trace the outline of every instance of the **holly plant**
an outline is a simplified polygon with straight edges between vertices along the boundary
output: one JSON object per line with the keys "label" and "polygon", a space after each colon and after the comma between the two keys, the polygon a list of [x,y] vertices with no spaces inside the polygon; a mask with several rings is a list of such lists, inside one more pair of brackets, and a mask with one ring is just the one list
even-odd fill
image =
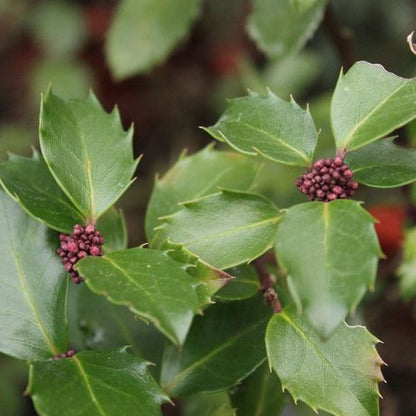
{"label": "holly plant", "polygon": [[[372,217],[361,200],[351,199],[361,187],[394,188],[416,181],[416,151],[395,145],[394,136],[387,136],[416,117],[416,80],[397,77],[378,65],[358,61],[345,75],[342,71],[332,97],[331,118],[335,147],[332,158],[313,160],[319,134],[308,108],[301,108],[292,97],[288,103],[269,91],[265,96],[251,92],[245,97],[232,99],[217,123],[203,129],[215,139],[229,145],[233,151],[215,150],[212,144],[192,156],[185,153],[164,176],[157,178],[147,210],[145,225],[147,244],[128,249],[124,216],[114,205],[130,186],[140,160],[133,158],[132,142],[133,130],[124,131],[117,108],[108,115],[92,93],[85,101],[63,101],[49,90],[42,100],[40,114],[40,149],[29,158],[12,155],[0,166],[1,190],[0,241],[2,252],[0,280],[0,352],[27,362],[30,368],[27,390],[40,416],[156,416],[177,414],[211,416],[277,416],[291,397],[336,416],[375,416],[379,414],[379,382],[383,380],[382,361],[375,348],[379,340],[364,327],[345,323],[368,291],[374,289],[380,249]],[[299,205],[281,208],[254,190],[263,158],[282,164],[300,167],[296,185],[305,199]]]}

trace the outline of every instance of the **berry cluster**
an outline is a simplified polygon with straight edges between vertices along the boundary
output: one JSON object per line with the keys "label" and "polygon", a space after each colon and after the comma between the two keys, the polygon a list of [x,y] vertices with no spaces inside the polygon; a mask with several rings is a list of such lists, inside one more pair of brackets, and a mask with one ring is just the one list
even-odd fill
{"label": "berry cluster", "polygon": [[358,182],[352,180],[353,173],[345,163],[342,157],[338,156],[334,159],[319,159],[308,172],[296,180],[296,185],[302,193],[308,196],[308,200],[312,201],[314,200],[328,202],[337,199],[345,199],[353,196],[358,186]]}
{"label": "berry cluster", "polygon": [[57,360],[65,358],[70,358],[74,356],[75,355],[75,351],[74,350],[70,350],[65,353],[62,353],[55,356],[51,357],[51,360]]}
{"label": "berry cluster", "polygon": [[102,246],[104,242],[104,239],[99,231],[92,225],[88,225],[84,228],[82,225],[78,224],[74,226],[71,236],[64,233],[60,234],[60,248],[56,251],[61,258],[65,269],[72,277],[73,282],[76,284],[82,283],[83,279],[74,268],[74,265],[80,260],[89,255],[94,256],[98,256],[102,255]]}

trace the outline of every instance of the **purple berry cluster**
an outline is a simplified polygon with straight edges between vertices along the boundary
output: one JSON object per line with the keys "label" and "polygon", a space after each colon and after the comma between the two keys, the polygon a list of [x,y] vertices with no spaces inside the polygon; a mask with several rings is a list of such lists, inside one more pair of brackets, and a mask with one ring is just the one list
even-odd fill
{"label": "purple berry cluster", "polygon": [[57,253],[61,258],[65,269],[72,277],[73,282],[76,284],[82,283],[83,279],[74,268],[74,265],[80,260],[88,255],[95,256],[102,256],[102,246],[104,242],[104,239],[99,231],[92,225],[88,225],[84,228],[81,224],[76,224],[71,235],[63,234],[65,233],[60,234],[60,248],[57,249]]}
{"label": "purple berry cluster", "polygon": [[70,358],[74,356],[75,355],[75,351],[74,350],[70,350],[65,353],[62,353],[55,356],[51,357],[51,360],[57,360],[65,358]]}
{"label": "purple berry cluster", "polygon": [[354,174],[345,163],[342,157],[338,156],[334,159],[319,159],[308,172],[296,180],[296,185],[303,194],[307,195],[309,201],[317,200],[318,201],[329,202],[338,199],[345,199],[353,196],[358,186],[358,182],[352,180]]}

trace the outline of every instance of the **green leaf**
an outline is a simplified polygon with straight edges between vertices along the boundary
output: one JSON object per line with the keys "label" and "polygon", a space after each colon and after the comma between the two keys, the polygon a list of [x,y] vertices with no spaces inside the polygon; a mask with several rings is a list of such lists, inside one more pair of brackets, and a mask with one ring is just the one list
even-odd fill
{"label": "green leaf", "polygon": [[194,321],[185,343],[180,352],[174,347],[167,348],[163,362],[161,379],[166,392],[174,397],[184,397],[200,392],[209,392],[228,388],[236,384],[246,377],[265,360],[264,335],[266,326],[272,312],[260,296],[246,301],[219,303],[208,308],[203,316],[196,317]]}
{"label": "green leaf", "polygon": [[192,156],[182,156],[177,162],[161,179],[157,179],[150,200],[146,213],[145,226],[146,233],[149,243],[153,240],[155,234],[154,229],[160,223],[159,218],[175,213],[181,208],[178,203],[195,199],[217,192],[219,187],[241,190],[247,190],[251,188],[260,168],[259,164],[251,158],[236,153],[213,150],[212,146],[208,146]]}
{"label": "green leaf", "polygon": [[379,341],[364,328],[359,326],[351,327],[344,323],[338,327],[330,339],[325,342],[318,336],[305,318],[298,316],[294,307],[284,308],[281,313],[274,315],[267,328],[266,337],[267,353],[271,367],[275,370],[281,381],[284,389],[288,389],[295,401],[302,400],[314,410],[321,409],[337,416],[379,416],[378,399],[379,393],[377,383],[384,380],[380,368],[383,363],[375,348],[375,344]]}
{"label": "green leaf", "polygon": [[350,310],[354,310],[368,288],[373,288],[375,279],[380,250],[373,224],[374,220],[357,202],[349,200],[337,200],[329,203],[310,202],[297,205],[288,210],[280,225],[277,237],[276,254],[280,265],[288,277],[288,286],[299,310],[305,312],[313,327],[324,337],[328,337],[342,321]]}
{"label": "green leaf", "polygon": [[278,208],[269,200],[257,194],[226,190],[220,192],[201,199],[183,203],[183,209],[172,215],[163,218],[164,222],[160,227],[155,243],[157,247],[157,241],[163,242],[168,239],[174,242],[183,244],[188,250],[197,255],[204,261],[220,269],[225,269],[254,260],[273,245],[280,216]]}
{"label": "green leaf", "polygon": [[132,145],[133,130],[124,131],[117,108],[110,114],[106,113],[92,93],[85,101],[72,100],[65,101],[55,96],[50,89],[42,101],[40,121],[40,142],[44,158],[55,179],[68,197],[83,215],[86,220],[93,222],[111,206],[116,202],[129,186],[138,162],[133,160]]}
{"label": "green leaf", "polygon": [[72,232],[72,227],[78,223],[83,223],[83,218],[71,202],[59,187],[51,175],[41,155],[34,150],[33,158],[28,158],[14,155],[10,155],[9,160],[0,164],[0,181],[3,187],[10,196],[28,213],[48,226],[58,231],[68,233]]}
{"label": "green leaf", "polygon": [[106,57],[114,77],[118,80],[146,71],[165,60],[179,42],[185,38],[188,33],[193,22],[199,13],[201,0],[179,0],[163,2],[155,2],[151,0],[123,0],[118,8],[108,35],[106,45]]}
{"label": "green leaf", "polygon": [[260,95],[252,92],[247,96],[230,100],[227,109],[215,125],[204,129],[217,140],[227,143],[236,150],[249,155],[255,155],[259,154],[268,159],[288,165],[307,166],[311,164],[318,136],[313,120],[308,109],[303,110],[292,98],[290,102],[284,101],[268,90],[267,95]]}
{"label": "green leaf", "polygon": [[408,149],[397,146],[393,143],[394,138],[386,138],[347,154],[345,161],[350,167],[354,174],[354,179],[368,186],[383,188],[389,188],[401,186],[416,181],[416,149]]}
{"label": "green leaf", "polygon": [[219,392],[215,393],[203,393],[192,397],[183,402],[183,408],[184,406],[182,416],[236,416],[235,410],[231,406],[228,396],[226,392]]}
{"label": "green leaf", "polygon": [[354,150],[366,145],[388,134],[394,130],[408,123],[416,117],[416,110],[414,103],[416,96],[416,79],[408,79],[399,77],[387,71],[380,65],[371,64],[366,62],[357,62],[345,75],[341,72],[333,97],[331,109],[331,121],[337,147],[341,149]]}
{"label": "green leaf", "polygon": [[225,301],[231,301],[247,299],[256,295],[260,290],[260,284],[256,270],[252,265],[242,265],[228,270],[227,271],[230,275],[234,277],[227,285],[215,294],[214,299]]}
{"label": "green leaf", "polygon": [[28,392],[32,397],[36,409],[39,414],[51,416],[117,416],[124,415],[147,416],[161,416],[160,404],[170,401],[147,371],[149,363],[127,352],[125,348],[117,351],[107,352],[89,351],[81,352],[70,358],[57,360],[39,361],[31,364],[30,369]]}
{"label": "green leaf", "polygon": [[258,47],[272,59],[280,59],[301,49],[313,35],[318,27],[322,19],[327,0],[280,0],[277,8],[275,0],[253,0],[253,11],[249,19],[248,30],[250,36],[257,43]]}
{"label": "green leaf", "polygon": [[103,295],[113,303],[126,306],[134,313],[140,317],[151,322],[175,344],[182,344],[185,338],[195,313],[199,312],[200,307],[195,288],[198,283],[185,271],[188,266],[175,261],[164,251],[141,248],[135,248],[107,254],[101,257],[88,257],[79,262],[76,267],[80,274],[84,277],[89,288],[95,293]]}
{"label": "green leaf", "polygon": [[402,262],[398,270],[398,274],[400,278],[400,290],[405,300],[409,300],[416,295],[416,227],[413,227],[406,232],[406,234],[403,246],[404,248],[404,257]]}
{"label": "green leaf", "polygon": [[1,286],[0,297],[0,351],[19,359],[30,360],[47,358],[67,350],[66,303],[67,279],[59,258],[56,254],[58,243],[56,236],[42,224],[30,217],[8,196],[0,190],[0,250],[2,254],[0,266],[0,282]]}
{"label": "green leaf", "polygon": [[276,376],[268,367],[266,362],[240,384],[230,391],[231,404],[238,409],[238,416],[279,416],[285,404],[285,398],[283,393],[281,384]]}
{"label": "green leaf", "polygon": [[103,249],[105,253],[113,251],[121,250],[127,248],[128,241],[127,240],[127,230],[125,222],[124,216],[121,210],[118,210],[114,207],[112,207],[104,213],[100,218],[97,223],[97,228],[101,233],[104,237],[105,241],[104,242]]}

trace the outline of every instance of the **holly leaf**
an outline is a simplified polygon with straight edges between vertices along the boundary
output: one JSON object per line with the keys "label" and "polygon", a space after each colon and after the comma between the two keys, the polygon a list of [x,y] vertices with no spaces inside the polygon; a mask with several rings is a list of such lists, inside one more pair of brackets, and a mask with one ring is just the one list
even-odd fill
{"label": "holly leaf", "polygon": [[195,313],[200,312],[200,306],[195,287],[197,283],[185,270],[190,266],[175,261],[164,251],[148,249],[138,247],[106,254],[100,257],[90,256],[77,263],[76,267],[78,271],[85,279],[88,286],[94,293],[103,295],[113,303],[126,306],[134,313],[153,324],[174,343],[179,345],[183,343]]}
{"label": "holly leaf", "polygon": [[267,95],[262,95],[251,92],[248,96],[230,100],[228,107],[215,125],[203,129],[216,139],[227,143],[236,150],[249,155],[255,155],[259,154],[268,159],[288,165],[307,166],[311,164],[318,136],[314,123],[308,108],[304,111],[292,98],[290,102],[284,101],[268,90]]}
{"label": "holly leaf", "polygon": [[274,0],[253,0],[253,11],[249,19],[248,28],[249,35],[256,43],[259,48],[269,57],[273,59],[280,59],[301,49],[314,34],[322,20],[327,2],[327,0],[281,0],[277,8]]}
{"label": "holly leaf", "polygon": [[409,300],[416,295],[416,227],[407,230],[404,242],[403,244],[404,252],[403,260],[398,270],[398,274],[400,278],[400,289],[403,296],[405,300]]}
{"label": "holly leaf", "polygon": [[416,79],[408,79],[399,77],[387,71],[380,65],[371,64],[367,62],[356,62],[345,75],[341,72],[332,100],[331,111],[331,121],[337,147],[341,149],[354,150],[371,143],[413,120],[416,116],[416,109],[414,105],[416,94]]}
{"label": "holly leaf", "polygon": [[402,186],[410,183],[416,181],[416,149],[406,149],[395,145],[393,142],[395,138],[386,138],[347,154],[345,161],[354,173],[354,179],[368,186],[383,188],[390,188]]}
{"label": "holly leaf", "polygon": [[14,155],[9,155],[9,160],[0,164],[0,181],[3,187],[10,196],[28,213],[48,226],[58,231],[68,233],[72,232],[72,227],[78,223],[83,223],[83,218],[65,194],[59,187],[53,178],[40,154],[34,150],[32,158],[23,157]]}
{"label": "holly leaf", "polygon": [[120,198],[129,186],[139,160],[133,161],[132,145],[133,129],[124,132],[117,108],[110,114],[106,113],[92,93],[88,97],[85,101],[72,100],[65,101],[56,96],[49,90],[42,101],[40,120],[40,142],[43,155],[48,166],[53,176],[59,185],[86,220],[93,222]]}
{"label": "holly leaf", "polygon": [[275,374],[271,372],[265,362],[240,384],[230,390],[230,397],[232,405],[238,409],[238,416],[279,416],[285,404],[285,397],[282,391],[281,384]]}
{"label": "holly leaf", "polygon": [[163,361],[161,379],[165,391],[173,397],[186,397],[199,392],[207,392],[220,390],[228,388],[238,383],[253,371],[265,360],[264,333],[266,326],[271,314],[271,309],[265,305],[260,296],[244,301],[219,303],[212,306],[205,311],[204,316],[199,316],[195,318],[185,343],[180,352],[174,347],[167,348]]}
{"label": "holly leaf", "polygon": [[[127,415],[148,416],[161,416],[161,404],[170,401],[151,376],[147,368],[149,363],[129,353],[124,349],[109,352],[91,351],[80,352],[71,358],[57,360],[39,361],[32,363],[30,368],[28,392],[32,398],[36,409],[39,414],[51,416],[112,416]],[[56,399],[59,392],[59,400]]]}
{"label": "holly leaf", "polygon": [[199,14],[201,0],[178,0],[171,2],[156,3],[151,0],[123,0],[117,10],[108,34],[105,51],[107,60],[113,75],[118,81],[136,74],[149,70],[166,59],[179,42],[185,38],[188,33],[193,22]]}
{"label": "holly leaf", "polygon": [[357,202],[349,200],[337,200],[329,203],[309,202],[294,206],[287,211],[280,225],[277,237],[276,254],[280,265],[288,277],[289,289],[300,311],[304,311],[314,328],[324,337],[329,337],[346,316],[349,310],[354,310],[368,288],[373,288],[375,282],[378,259],[381,253],[374,227],[374,220]]}
{"label": "holly leaf", "polygon": [[127,230],[125,221],[124,216],[121,210],[117,210],[115,207],[111,207],[101,216],[97,223],[97,228],[101,233],[104,237],[104,241],[103,250],[105,253],[113,251],[121,250],[127,248],[128,241]]}
{"label": "holly leaf", "polygon": [[67,278],[56,252],[58,241],[55,234],[50,231],[46,226],[35,220],[19,208],[17,204],[2,191],[0,191],[0,244],[2,255],[2,260],[0,264],[0,282],[2,289],[0,293],[0,351],[16,358],[27,360],[44,359],[65,351],[67,346],[66,304]]}
{"label": "holly leaf", "polygon": [[266,332],[266,346],[270,365],[280,378],[283,388],[288,390],[296,402],[300,399],[316,411],[321,409],[334,415],[353,416],[379,416],[378,398],[379,394],[377,382],[385,381],[380,368],[383,362],[377,352],[375,346],[379,341],[364,328],[359,326],[351,327],[344,323],[338,327],[329,340],[323,341],[316,333],[308,320],[296,314],[296,308],[288,307],[271,319]]}
{"label": "holly leaf", "polygon": [[146,214],[145,225],[146,235],[149,242],[153,240],[155,233],[154,228],[160,224],[159,217],[170,215],[181,209],[178,203],[199,198],[217,192],[219,187],[241,190],[246,190],[251,188],[261,166],[253,159],[237,153],[218,151],[213,150],[212,146],[208,146],[192,156],[182,156],[172,168],[161,178],[156,180],[155,186],[150,199]]}
{"label": "holly leaf", "polygon": [[163,218],[164,223],[158,227],[158,234],[153,244],[157,247],[168,239],[174,242],[183,244],[189,251],[201,257],[202,260],[219,269],[225,269],[254,260],[273,245],[280,216],[279,209],[270,201],[258,194],[226,190],[220,192],[197,200],[182,203],[183,209],[172,215]]}

